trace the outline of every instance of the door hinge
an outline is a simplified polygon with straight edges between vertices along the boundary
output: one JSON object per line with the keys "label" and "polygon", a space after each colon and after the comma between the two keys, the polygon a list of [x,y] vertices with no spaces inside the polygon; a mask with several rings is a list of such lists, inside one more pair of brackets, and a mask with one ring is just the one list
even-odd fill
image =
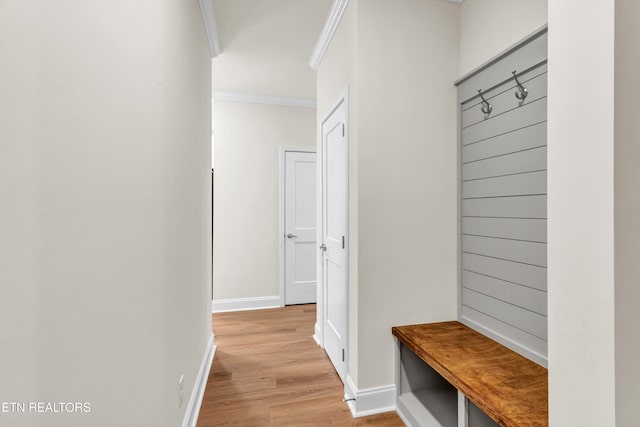
{"label": "door hinge", "polygon": [[345,362],[345,349],[342,349],[342,362]]}
{"label": "door hinge", "polygon": [[346,248],[345,247],[345,236],[342,236],[342,249]]}
{"label": "door hinge", "polygon": [[342,127],[342,135],[344,138],[345,134],[345,125],[343,122]]}

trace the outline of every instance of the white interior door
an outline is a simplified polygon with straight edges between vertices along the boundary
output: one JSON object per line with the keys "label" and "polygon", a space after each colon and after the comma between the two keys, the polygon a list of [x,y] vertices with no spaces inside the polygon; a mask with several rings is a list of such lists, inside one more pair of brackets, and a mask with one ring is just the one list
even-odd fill
{"label": "white interior door", "polygon": [[316,303],[316,153],[307,152],[285,151],[285,229],[285,305],[311,303]]}
{"label": "white interior door", "polygon": [[342,381],[345,381],[346,372],[347,304],[347,242],[346,238],[347,224],[347,163],[348,155],[345,131],[346,106],[344,100],[321,125],[322,155],[322,207],[323,219],[322,228],[324,315],[324,347]]}

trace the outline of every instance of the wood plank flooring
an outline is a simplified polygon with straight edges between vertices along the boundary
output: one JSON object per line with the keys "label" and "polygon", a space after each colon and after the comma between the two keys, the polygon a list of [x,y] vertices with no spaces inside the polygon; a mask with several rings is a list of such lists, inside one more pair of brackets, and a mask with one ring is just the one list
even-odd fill
{"label": "wood plank flooring", "polygon": [[312,337],[315,320],[316,305],[301,305],[274,309],[214,314],[213,326],[217,348],[207,385],[197,425],[198,427],[221,426],[244,426],[248,427],[277,426],[378,426],[392,427],[404,425],[395,412],[353,419],[346,403],[342,402],[343,394],[343,385],[323,350],[316,344]]}

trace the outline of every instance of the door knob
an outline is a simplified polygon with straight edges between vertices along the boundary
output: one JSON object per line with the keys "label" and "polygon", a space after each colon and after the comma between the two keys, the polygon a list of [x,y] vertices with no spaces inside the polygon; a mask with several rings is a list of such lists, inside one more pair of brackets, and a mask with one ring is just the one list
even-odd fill
{"label": "door knob", "polygon": [[326,251],[327,248],[325,244],[322,244],[319,248],[321,249],[319,250]]}
{"label": "door knob", "polygon": [[297,237],[298,237],[298,236],[291,233],[289,233],[285,236],[290,239]]}

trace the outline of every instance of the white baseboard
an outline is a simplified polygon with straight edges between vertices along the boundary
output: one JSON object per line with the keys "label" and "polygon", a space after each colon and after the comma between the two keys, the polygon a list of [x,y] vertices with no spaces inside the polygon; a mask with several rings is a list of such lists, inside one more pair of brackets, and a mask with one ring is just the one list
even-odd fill
{"label": "white baseboard", "polygon": [[212,305],[212,312],[215,313],[239,311],[261,309],[274,308],[281,307],[281,300],[279,296],[271,296],[267,297],[240,298],[236,299],[213,300]]}
{"label": "white baseboard", "polygon": [[322,340],[322,336],[319,325],[316,321],[314,328],[314,333],[313,337],[316,343],[322,348],[324,348]]}
{"label": "white baseboard", "polygon": [[358,390],[348,375],[345,385],[345,398],[353,416],[355,418],[388,412],[396,410],[396,388],[395,384],[367,389]]}
{"label": "white baseboard", "polygon": [[216,348],[214,341],[213,333],[211,333],[201,364],[189,401],[182,424],[182,427],[196,427],[196,425],[204,394]]}

